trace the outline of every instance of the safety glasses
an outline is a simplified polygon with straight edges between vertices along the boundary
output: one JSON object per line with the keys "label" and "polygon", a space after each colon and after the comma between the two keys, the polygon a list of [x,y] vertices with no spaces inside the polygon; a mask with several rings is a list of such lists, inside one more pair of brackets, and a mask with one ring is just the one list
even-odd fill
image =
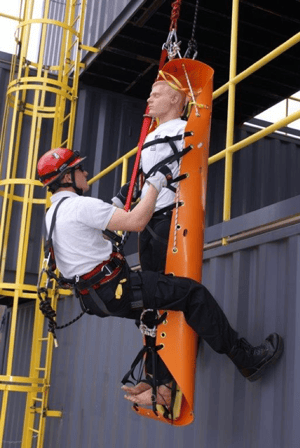
{"label": "safety glasses", "polygon": [[77,165],[75,168],[75,170],[81,170],[79,171],[84,172],[85,171],[84,166],[80,164],[81,165]]}

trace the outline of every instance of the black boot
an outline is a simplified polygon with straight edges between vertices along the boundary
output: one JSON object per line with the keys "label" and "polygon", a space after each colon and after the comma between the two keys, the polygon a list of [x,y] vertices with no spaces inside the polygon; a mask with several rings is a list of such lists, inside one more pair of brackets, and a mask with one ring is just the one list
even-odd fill
{"label": "black boot", "polygon": [[240,338],[232,348],[228,356],[237,367],[242,375],[252,382],[258,380],[263,375],[264,371],[267,366],[275,363],[281,355],[283,351],[283,339],[276,333],[271,333],[260,346],[254,347],[249,344],[244,338]]}

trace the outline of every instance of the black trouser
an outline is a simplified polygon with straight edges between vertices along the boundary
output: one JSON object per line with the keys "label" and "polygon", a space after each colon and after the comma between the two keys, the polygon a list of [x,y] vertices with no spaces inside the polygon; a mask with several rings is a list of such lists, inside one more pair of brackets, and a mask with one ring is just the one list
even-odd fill
{"label": "black trouser", "polygon": [[172,213],[170,212],[166,215],[163,214],[152,218],[143,232],[140,233],[139,238],[139,254],[142,271],[152,271],[164,273],[165,268],[166,256]]}
{"label": "black trouser", "polygon": [[[237,340],[237,333],[231,327],[224,313],[208,290],[201,284],[193,280],[181,277],[168,276],[155,272],[147,271],[138,273],[142,282],[141,287],[144,304],[144,308],[150,308],[162,310],[168,310],[183,311],[187,322],[199,336],[205,340],[216,352],[228,354]],[[105,304],[107,308],[112,315],[132,319],[139,319],[142,310],[135,310],[131,308],[137,298],[132,293],[130,276],[137,274],[131,273],[126,263],[124,268],[116,278],[109,282],[103,285],[97,290],[97,294]],[[103,314],[97,304],[90,306],[91,300],[87,297],[83,298],[83,302],[93,313],[103,317]],[[123,296],[119,299],[115,299],[115,290],[119,281],[126,277],[127,281],[123,284]]]}

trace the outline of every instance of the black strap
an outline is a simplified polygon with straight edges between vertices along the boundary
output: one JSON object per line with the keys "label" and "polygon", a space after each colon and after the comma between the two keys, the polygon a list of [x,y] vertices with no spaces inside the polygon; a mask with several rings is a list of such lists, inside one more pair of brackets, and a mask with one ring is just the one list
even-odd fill
{"label": "black strap", "polygon": [[114,232],[107,229],[104,230],[101,232],[108,237],[111,240],[118,245],[120,245],[123,241],[123,237]]}
{"label": "black strap", "polygon": [[109,312],[104,302],[92,287],[90,287],[89,289],[88,287],[89,294],[90,296],[103,313],[107,315],[108,316],[112,316],[113,314]]}
{"label": "black strap", "polygon": [[58,203],[53,213],[49,232],[48,237],[46,242],[51,242],[51,247],[52,245],[52,235],[54,228],[56,220],[57,213],[59,208],[63,201],[67,199],[69,197],[63,197]]}
{"label": "black strap", "polygon": [[[188,131],[190,132],[185,132],[185,133],[174,136],[164,136],[166,137],[156,139],[146,143],[143,145],[142,149],[145,149],[153,145],[165,143],[169,143],[175,154],[176,153],[179,151],[174,143],[174,141],[178,141],[181,140],[186,137],[192,135],[192,132]],[[173,144],[175,148],[174,150],[173,146]]]}
{"label": "black strap", "polygon": [[106,277],[111,275],[115,269],[123,265],[125,261],[124,259],[121,259],[114,257],[110,262],[103,266],[103,268],[97,273],[90,278],[88,279],[83,279],[81,276],[78,282],[76,278],[76,277],[72,279],[63,279],[67,282],[65,283],[74,284],[79,291],[84,289],[88,289],[92,286],[98,283]]}
{"label": "black strap", "polygon": [[142,279],[139,272],[135,272],[131,271],[130,276],[131,292],[132,290],[134,300],[133,300],[130,305],[132,310],[137,310],[142,309],[144,304],[143,300],[142,287]]}
{"label": "black strap", "polygon": [[[150,169],[148,173],[144,173],[145,179],[146,179],[152,174],[159,170],[158,169],[167,164],[177,160],[184,156],[186,154],[193,148],[192,145],[189,145],[189,146],[183,149],[182,151],[170,156],[159,162]],[[174,182],[174,180],[171,181]]]}
{"label": "black strap", "polygon": [[155,240],[160,242],[161,243],[165,245],[168,243],[168,239],[167,238],[163,238],[160,236],[155,232],[154,231],[149,225],[146,225],[146,228],[147,230]]}
{"label": "black strap", "polygon": [[[172,211],[175,207],[176,209],[177,203],[173,203],[157,211],[153,214],[152,218],[155,217],[159,216],[164,213],[170,211]],[[179,202],[178,205],[178,207],[183,205],[183,202]]]}

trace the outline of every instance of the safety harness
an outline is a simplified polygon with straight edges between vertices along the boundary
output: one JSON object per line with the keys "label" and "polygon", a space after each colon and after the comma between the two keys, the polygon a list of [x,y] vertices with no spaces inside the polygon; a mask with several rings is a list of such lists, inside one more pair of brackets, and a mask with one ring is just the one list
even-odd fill
{"label": "safety harness", "polygon": [[[177,161],[179,165],[179,160],[193,148],[191,144],[179,152],[174,141],[179,141],[187,137],[192,135],[192,132],[186,132],[175,136],[167,136],[153,140],[144,144],[143,149],[150,147],[153,145],[168,143],[173,151],[173,154],[167,157],[152,167],[147,173],[143,173],[145,180],[150,176],[155,173],[158,169],[167,164]],[[153,215],[153,219],[167,219],[167,217],[174,208],[182,205],[184,203],[180,202],[177,204],[175,202],[157,211]],[[188,174],[182,174],[168,182],[167,188],[176,193],[176,188],[170,184],[181,181],[186,178]],[[163,244],[167,244],[167,239],[161,238],[147,223],[146,228],[153,238]]]}
{"label": "safety harness", "polygon": [[[81,276],[76,275],[74,278],[69,279],[55,273],[56,265],[52,237],[58,210],[61,205],[68,197],[63,197],[58,203],[53,213],[49,233],[44,245],[44,250],[45,256],[41,272],[38,280],[37,291],[40,302],[40,310],[49,321],[48,331],[52,333],[57,345],[57,340],[55,330],[64,328],[75,322],[86,313],[93,314],[84,304],[81,296],[90,295],[94,300],[97,299],[97,304],[105,316],[111,315],[104,303],[95,291],[103,284],[111,280],[117,276],[121,270],[125,262],[125,258],[119,249],[113,252],[108,260],[104,261],[98,265],[90,272]],[[48,295],[48,289],[52,280],[56,281],[60,288],[65,289],[69,289],[74,288],[76,297],[79,298],[82,311],[79,316],[66,324],[58,327],[55,320],[56,314],[51,305],[51,301]],[[41,286],[41,282],[43,273],[47,274],[47,280],[45,286]]]}
{"label": "safety harness", "polygon": [[[173,154],[167,157],[156,164],[146,173],[143,173],[145,180],[155,173],[158,169],[167,164],[176,161],[179,163],[179,159],[189,152],[193,147],[190,145],[182,150],[183,151],[178,151],[178,150],[174,142],[179,141],[188,136],[192,136],[192,132],[184,132],[186,133],[174,136],[167,136],[153,140],[144,144],[143,149],[154,145],[168,143],[173,151]],[[167,188],[168,188],[174,192],[177,190],[169,184],[175,183],[185,178],[187,175],[181,175],[176,178],[171,180],[168,184]]]}

